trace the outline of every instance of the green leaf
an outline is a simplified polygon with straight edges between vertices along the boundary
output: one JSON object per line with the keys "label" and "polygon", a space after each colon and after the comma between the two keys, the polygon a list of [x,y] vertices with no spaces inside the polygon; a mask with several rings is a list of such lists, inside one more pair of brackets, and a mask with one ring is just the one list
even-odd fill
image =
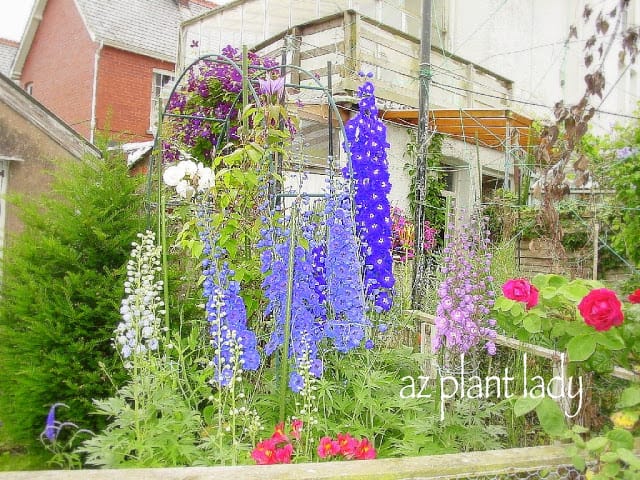
{"label": "green leaf", "polygon": [[537,315],[527,315],[522,322],[522,325],[528,333],[537,333],[541,331],[542,322]]}
{"label": "green leaf", "polygon": [[609,350],[620,350],[625,347],[625,343],[620,334],[617,330],[612,330],[601,332],[596,333],[596,340],[599,345],[601,345]]}
{"label": "green leaf", "polygon": [[607,452],[604,452],[600,457],[601,462],[608,463],[616,462],[619,460],[619,456],[617,452],[615,451],[611,451]]}
{"label": "green leaf", "polygon": [[550,398],[545,396],[536,408],[536,412],[541,426],[548,435],[558,437],[563,435],[567,429],[564,413],[563,412],[558,404]]}
{"label": "green leaf", "polygon": [[537,333],[541,331],[541,320],[538,316],[530,314],[524,317],[523,324],[524,328],[530,333]]}
{"label": "green leaf", "polygon": [[586,445],[587,450],[591,451],[592,452],[600,450],[607,446],[609,442],[609,438],[598,436],[600,437],[595,437],[589,440]]}
{"label": "green leaf", "polygon": [[511,315],[515,316],[519,316],[523,315],[525,311],[523,305],[519,302],[514,302],[510,310]]}
{"label": "green leaf", "polygon": [[594,352],[596,347],[596,342],[593,334],[589,334],[587,335],[579,335],[573,338],[568,342],[566,347],[568,353],[569,361],[576,362],[587,360]]}
{"label": "green leaf", "polygon": [[586,468],[586,463],[583,457],[577,455],[573,455],[571,460],[573,464],[576,469],[577,470],[581,472],[585,470]]}
{"label": "green leaf", "polygon": [[556,321],[553,325],[550,332],[550,336],[553,338],[557,338],[563,336],[566,330],[566,327],[567,323],[563,321]]}
{"label": "green leaf", "polygon": [[559,290],[559,292],[572,302],[579,302],[589,293],[590,289],[574,280],[570,283],[561,287]]}
{"label": "green leaf", "polygon": [[548,275],[542,274],[537,274],[532,278],[531,283],[540,291],[545,287],[547,286],[548,282]]}
{"label": "green leaf", "polygon": [[628,431],[620,428],[615,428],[608,432],[607,432],[606,436],[612,443],[612,449],[622,448],[633,449],[634,445],[634,438],[632,434]]}
{"label": "green leaf", "polygon": [[619,408],[625,408],[634,406],[640,403],[640,387],[636,386],[632,386],[625,389],[622,393],[619,401],[616,406]]}
{"label": "green leaf", "polygon": [[630,466],[636,469],[640,469],[640,458],[636,455],[629,449],[619,448],[617,451],[621,460]]}
{"label": "green leaf", "polygon": [[567,284],[569,280],[565,277],[560,275],[553,274],[548,276],[547,285],[550,287],[559,288]]}
{"label": "green leaf", "polygon": [[522,416],[528,413],[536,408],[542,401],[542,397],[535,398],[529,397],[519,397],[516,401],[514,405],[514,413],[517,417]]}
{"label": "green leaf", "polygon": [[610,478],[615,478],[618,474],[620,471],[620,464],[616,462],[614,463],[609,463],[603,466],[601,473],[609,477]]}
{"label": "green leaf", "polygon": [[558,294],[558,289],[553,287],[544,287],[540,292],[541,297],[548,300],[548,299],[552,299],[554,297]]}
{"label": "green leaf", "polygon": [[513,300],[509,299],[505,297],[500,297],[495,300],[494,309],[500,311],[510,311],[514,304],[518,303]]}

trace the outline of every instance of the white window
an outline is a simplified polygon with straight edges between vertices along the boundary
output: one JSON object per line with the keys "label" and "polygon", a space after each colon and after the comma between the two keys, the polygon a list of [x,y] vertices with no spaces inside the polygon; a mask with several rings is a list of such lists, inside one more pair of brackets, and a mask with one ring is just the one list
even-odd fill
{"label": "white window", "polygon": [[153,73],[151,97],[150,120],[150,132],[155,134],[157,127],[159,115],[167,101],[173,87],[175,81],[174,72],[153,69]]}
{"label": "white window", "polygon": [[27,94],[28,93],[29,95],[33,95],[33,82],[30,82],[26,83],[24,88]]}

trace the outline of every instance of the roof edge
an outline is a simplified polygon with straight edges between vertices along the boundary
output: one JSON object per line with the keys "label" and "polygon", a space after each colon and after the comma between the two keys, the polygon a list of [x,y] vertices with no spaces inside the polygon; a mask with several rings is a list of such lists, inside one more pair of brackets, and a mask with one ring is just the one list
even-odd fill
{"label": "roof edge", "polygon": [[159,54],[158,52],[154,52],[150,50],[139,48],[132,47],[129,45],[108,39],[106,39],[99,37],[98,40],[105,46],[151,58],[158,60],[167,62],[173,64],[175,69],[176,59],[168,55]]}
{"label": "roof edge", "polygon": [[[21,89],[16,83],[6,76],[0,73],[0,100],[15,111],[24,118],[31,121],[48,136],[65,150],[76,157],[81,158],[86,154],[90,154],[97,158],[103,157],[100,150],[88,141],[61,119],[34,98]],[[53,122],[45,122],[43,118],[34,118],[27,114],[32,111],[34,107],[46,116],[50,118]]]}
{"label": "roof edge", "polygon": [[33,5],[19,45],[18,50],[15,56],[10,72],[11,79],[16,80],[20,80],[23,68],[26,61],[26,58],[30,50],[37,30],[42,19],[43,13],[48,0],[36,0]]}

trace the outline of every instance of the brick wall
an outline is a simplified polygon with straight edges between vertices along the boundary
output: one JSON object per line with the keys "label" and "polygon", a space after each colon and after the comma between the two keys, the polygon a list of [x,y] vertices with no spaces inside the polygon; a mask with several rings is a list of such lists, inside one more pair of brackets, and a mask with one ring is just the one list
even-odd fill
{"label": "brick wall", "polygon": [[95,44],[91,40],[81,17],[74,4],[74,0],[49,0],[22,71],[21,82],[23,88],[28,82],[33,84],[33,96],[87,139],[90,135],[91,110]]}
{"label": "brick wall", "polygon": [[152,92],[153,70],[156,69],[170,72],[174,72],[174,64],[105,46],[101,52],[98,73],[97,106],[96,113],[98,129],[102,130],[106,127],[113,132],[120,132],[120,139],[125,142],[148,140],[153,137],[148,133],[150,125],[150,113]]}

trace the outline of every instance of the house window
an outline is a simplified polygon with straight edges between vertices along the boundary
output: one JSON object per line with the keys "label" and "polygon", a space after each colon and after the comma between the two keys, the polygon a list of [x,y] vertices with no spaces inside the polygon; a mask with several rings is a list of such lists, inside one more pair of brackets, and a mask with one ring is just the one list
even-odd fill
{"label": "house window", "polygon": [[33,82],[27,82],[24,88],[27,94],[28,93],[29,95],[33,95]]}
{"label": "house window", "polygon": [[150,132],[155,134],[157,127],[159,114],[162,110],[171,92],[175,79],[173,72],[153,69],[153,74],[150,116]]}

